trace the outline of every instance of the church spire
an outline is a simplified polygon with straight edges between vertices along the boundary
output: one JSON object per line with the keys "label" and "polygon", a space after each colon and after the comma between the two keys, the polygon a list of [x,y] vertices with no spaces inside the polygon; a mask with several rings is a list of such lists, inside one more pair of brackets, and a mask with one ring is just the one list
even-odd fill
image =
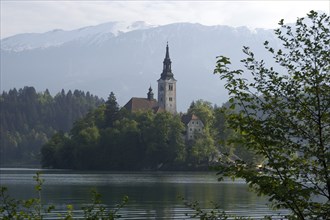
{"label": "church spire", "polygon": [[166,49],[166,53],[163,63],[163,71],[161,75],[161,79],[168,79],[173,78],[173,74],[171,68],[171,60],[169,54],[169,50],[168,41],[167,44]]}
{"label": "church spire", "polygon": [[147,94],[148,101],[149,100],[153,100],[154,98],[154,94],[152,90],[151,86],[150,84],[149,91]]}
{"label": "church spire", "polygon": [[163,62],[163,71],[162,71],[160,79],[158,81],[158,103],[160,108],[164,110],[173,114],[177,114],[176,107],[176,82],[177,80],[175,79],[171,69],[171,61],[169,53],[169,49],[168,42],[166,46],[166,51],[165,58]]}
{"label": "church spire", "polygon": [[168,42],[167,43],[166,50],[166,54],[165,59],[170,59],[169,55],[169,51]]}

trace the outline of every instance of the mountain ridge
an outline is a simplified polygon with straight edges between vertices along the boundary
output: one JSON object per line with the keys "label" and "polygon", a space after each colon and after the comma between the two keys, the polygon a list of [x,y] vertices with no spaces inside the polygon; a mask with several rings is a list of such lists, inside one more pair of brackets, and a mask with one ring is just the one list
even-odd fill
{"label": "mountain ridge", "polygon": [[[150,84],[157,95],[157,81],[160,77],[165,51],[166,42],[169,42],[173,74],[178,81],[177,88],[178,111],[185,111],[193,100],[202,99],[207,100],[215,104],[220,105],[227,100],[228,96],[224,88],[224,83],[213,74],[217,56],[222,55],[232,58],[233,68],[241,68],[240,60],[244,57],[242,51],[242,46],[250,46],[254,52],[256,56],[269,61],[271,57],[266,55],[267,51],[263,47],[263,42],[267,40],[274,45],[278,45],[272,30],[260,29],[251,30],[246,27],[210,26],[188,23],[176,23],[167,25],[145,28],[139,28],[125,32],[118,32],[115,37],[113,33],[108,36],[104,32],[73,40],[66,41],[60,45],[34,48],[17,51],[3,49],[3,43],[1,39],[1,58],[2,90],[8,90],[14,87],[32,86],[41,91],[47,88],[53,93],[62,89],[69,90],[77,89],[89,91],[105,99],[112,90],[116,94],[119,104],[123,106],[132,96],[145,97]],[[60,30],[51,33],[60,33]],[[55,38],[56,43],[60,40]]]}
{"label": "mountain ridge", "polygon": [[94,38],[98,35],[102,37],[108,35],[107,37],[115,37],[122,33],[126,33],[135,30],[141,30],[150,28],[155,27],[143,21],[138,21],[130,23],[124,22],[113,21],[111,22],[103,23],[98,25],[82,27],[77,29],[70,30],[54,29],[46,32],[40,33],[24,33],[5,38],[1,40],[1,49],[11,51],[19,52],[23,50],[28,50],[40,48],[45,48],[53,46],[58,46],[68,42],[76,40],[82,38],[87,38],[91,37]]}
{"label": "mountain ridge", "polygon": [[[245,26],[233,27],[225,25],[210,25],[210,26],[197,23],[182,22],[163,25],[157,25],[159,26],[148,24],[144,21],[126,22],[111,21],[97,25],[83,27],[71,30],[55,29],[41,33],[23,33],[15,35],[1,39],[1,49],[4,50],[19,52],[23,50],[35,49],[40,48],[45,48],[53,46],[58,46],[71,41],[75,41],[85,37],[86,38],[94,38],[98,35],[109,35],[109,37],[117,37],[118,35],[137,30],[144,30],[152,28],[163,27],[174,25],[190,25],[208,28],[217,29],[227,29],[242,30],[250,32],[255,33],[261,30],[268,30],[263,28],[250,29]],[[36,38],[42,38],[42,42],[37,42],[33,42],[35,46],[26,45],[26,47],[18,48],[17,49],[17,45],[22,45],[32,43],[29,41],[33,40],[36,41]],[[54,37],[55,39],[60,37],[64,37],[64,39],[58,41],[58,43],[52,41]],[[46,45],[41,45],[43,41],[49,43]],[[67,36],[60,36],[65,35]]]}

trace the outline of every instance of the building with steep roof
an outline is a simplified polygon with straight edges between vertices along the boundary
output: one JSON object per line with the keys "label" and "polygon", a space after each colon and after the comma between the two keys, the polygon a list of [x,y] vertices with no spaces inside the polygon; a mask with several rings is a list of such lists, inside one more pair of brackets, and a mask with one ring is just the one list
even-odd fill
{"label": "building with steep roof", "polygon": [[[133,97],[125,104],[124,108],[131,112],[146,111],[151,111],[157,113],[165,111],[169,112],[173,114],[177,114],[176,84],[177,81],[174,77],[171,67],[172,63],[169,54],[169,47],[167,42],[166,48],[166,52],[165,57],[163,63],[163,70],[158,81],[158,101],[154,98],[154,94],[150,85],[149,90],[147,94],[147,98],[143,98]],[[194,114],[185,114],[181,116],[181,120],[184,124],[186,128],[185,136],[186,140],[194,140],[196,133],[202,133],[204,126],[203,122]]]}
{"label": "building with steep roof", "polygon": [[140,98],[134,97],[129,100],[125,105],[124,108],[131,112],[144,111],[152,110],[155,114],[156,113],[163,111],[165,111],[164,110],[160,108],[158,103],[156,99],[154,99],[154,94],[151,87],[149,87],[149,91],[147,94],[147,98]]}
{"label": "building with steep roof", "polygon": [[186,129],[185,136],[186,140],[192,140],[194,139],[196,134],[201,134],[203,131],[204,125],[202,121],[194,114],[184,114],[181,116],[181,120],[184,125],[185,125]]}
{"label": "building with steep roof", "polygon": [[173,114],[177,114],[176,105],[176,84],[177,80],[175,80],[174,75],[172,72],[171,67],[171,60],[169,56],[169,48],[167,43],[166,49],[166,53],[165,58],[163,62],[163,71],[162,71],[160,79],[158,81],[158,102],[160,107]]}
{"label": "building with steep roof", "polygon": [[133,97],[125,104],[124,108],[131,112],[142,111],[146,111],[150,110],[154,112],[158,112],[165,111],[175,114],[177,113],[176,94],[176,81],[172,72],[171,65],[171,60],[169,54],[169,47],[167,43],[165,57],[163,63],[163,70],[160,77],[158,81],[158,101],[153,98],[154,94],[150,86],[149,91],[147,94],[147,98],[139,98]]}

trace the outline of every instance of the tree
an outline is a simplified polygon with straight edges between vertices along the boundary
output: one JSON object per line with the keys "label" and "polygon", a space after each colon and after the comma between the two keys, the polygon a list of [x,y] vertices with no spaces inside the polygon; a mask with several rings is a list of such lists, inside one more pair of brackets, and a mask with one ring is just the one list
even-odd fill
{"label": "tree", "polygon": [[118,170],[137,170],[142,168],[142,163],[141,162],[143,158],[144,151],[140,145],[139,136],[140,138],[140,131],[138,127],[138,122],[132,119],[127,118],[123,118],[123,119],[116,121],[114,130],[116,131],[115,138],[113,139],[115,142],[112,150],[111,159],[113,164],[115,164],[114,168]]}
{"label": "tree", "polygon": [[119,119],[119,106],[117,102],[116,98],[113,92],[111,92],[108,98],[108,99],[105,104],[106,105],[105,114],[105,122],[107,126],[112,127],[115,121]]}
{"label": "tree", "polygon": [[194,114],[198,116],[201,119],[205,126],[209,126],[214,119],[214,113],[212,105],[210,102],[202,100],[197,100],[196,102],[192,102],[188,110],[188,114]]}
{"label": "tree", "polygon": [[[59,157],[65,156],[63,155],[58,155],[57,152],[58,152],[60,148],[64,148],[66,144],[69,140],[67,136],[62,132],[58,132],[45,144],[41,150],[42,158],[41,163],[43,167],[53,167],[57,168],[61,166],[59,162]],[[65,167],[63,164],[62,166]]]}
{"label": "tree", "polygon": [[146,148],[146,163],[149,168],[154,168],[158,166],[159,168],[163,165],[172,165],[178,162],[183,161],[185,157],[184,148],[184,142],[182,136],[184,129],[183,125],[180,120],[179,116],[174,116],[167,112],[162,112],[155,115],[154,119],[150,125],[146,128],[142,130],[145,144]]}
{"label": "tree", "polygon": [[217,153],[217,149],[216,149],[214,140],[213,139],[210,134],[208,127],[204,127],[203,133],[197,133],[194,140],[192,140],[191,152],[191,156],[193,161],[197,166],[202,165],[209,165],[209,164],[214,158]]}
{"label": "tree", "polygon": [[281,27],[274,31],[283,44],[283,49],[275,50],[265,42],[265,47],[272,55],[279,68],[267,67],[263,60],[258,61],[248,47],[244,47],[243,52],[247,55],[247,59],[242,60],[248,73],[253,76],[253,80],[243,79],[243,70],[229,70],[230,60],[223,56],[218,57],[215,73],[219,73],[221,78],[227,81],[225,87],[229,92],[232,106],[240,111],[230,111],[227,117],[228,125],[240,134],[240,142],[265,158],[261,169],[256,169],[256,164],[250,163],[240,160],[233,162],[222,160],[223,164],[218,167],[220,175],[244,178],[258,193],[267,195],[275,208],[285,208],[292,211],[291,219],[330,219],[330,94],[330,19],[328,15],[311,11],[306,18],[298,18],[295,26],[285,25],[282,19],[279,23]]}
{"label": "tree", "polygon": [[[1,142],[0,147],[1,157],[0,164],[13,165],[21,165],[40,164],[39,158],[41,146],[54,135],[56,130],[65,132],[69,131],[72,126],[73,122],[82,117],[90,110],[95,108],[104,102],[97,97],[89,98],[85,97],[83,92],[77,91],[77,98],[70,90],[66,96],[64,90],[53,98],[48,90],[44,92],[36,92],[35,88],[27,86],[18,90],[14,89],[0,94],[0,138]],[[47,162],[45,166],[51,166]]]}

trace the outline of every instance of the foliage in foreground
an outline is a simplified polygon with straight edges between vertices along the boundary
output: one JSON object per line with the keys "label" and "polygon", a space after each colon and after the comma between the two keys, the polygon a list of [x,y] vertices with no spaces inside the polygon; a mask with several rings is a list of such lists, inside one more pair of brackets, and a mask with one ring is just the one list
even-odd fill
{"label": "foliage in foreground", "polygon": [[[234,162],[223,159],[223,164],[218,167],[220,175],[225,176],[244,178],[249,185],[259,193],[269,196],[274,208],[282,208],[289,209],[292,213],[291,219],[330,219],[330,61],[330,19],[328,15],[311,11],[306,18],[299,18],[294,27],[280,22],[281,27],[274,32],[282,42],[284,49],[275,50],[265,42],[265,47],[272,55],[279,67],[267,67],[263,60],[258,62],[247,46],[243,51],[248,57],[242,61],[247,71],[229,69],[230,61],[228,57],[220,56],[214,73],[219,73],[221,78],[227,81],[225,86],[231,96],[232,106],[240,111],[228,111],[228,125],[240,134],[240,138],[233,139],[231,142],[243,144],[266,159],[256,170],[257,164],[238,159]],[[248,72],[252,75],[253,80],[244,79],[243,74]]]}
{"label": "foliage in foreground", "polygon": [[[19,220],[23,219],[36,220],[41,220],[47,218],[56,207],[52,205],[48,206],[44,206],[42,202],[41,191],[42,191],[43,179],[40,178],[40,173],[37,173],[34,177],[36,184],[35,189],[37,193],[37,197],[32,199],[24,200],[18,200],[11,198],[7,195],[7,187],[0,187],[0,218],[4,220],[10,220],[14,219]],[[82,207],[83,215],[83,219],[90,220],[113,220],[122,216],[117,212],[127,204],[128,200],[127,196],[124,197],[121,203],[116,206],[116,208],[109,210],[102,204],[101,195],[94,190],[92,192],[92,202],[90,206]],[[67,220],[74,220],[74,210],[72,205],[67,205],[67,210],[66,214],[62,215],[58,214],[58,219]]]}
{"label": "foliage in foreground", "polygon": [[[186,213],[186,216],[190,218],[195,219],[197,218],[201,220],[229,220],[227,219],[234,220],[253,220],[253,218],[248,216],[240,216],[233,214],[231,214],[221,209],[219,205],[213,202],[211,202],[212,208],[210,209],[203,209],[198,201],[193,201],[193,202],[185,200],[183,197],[179,197],[182,201],[185,206],[190,209],[194,212],[190,214]],[[276,215],[268,215],[258,218],[259,219],[267,220],[276,219],[288,219],[288,216],[282,214],[278,214]]]}

